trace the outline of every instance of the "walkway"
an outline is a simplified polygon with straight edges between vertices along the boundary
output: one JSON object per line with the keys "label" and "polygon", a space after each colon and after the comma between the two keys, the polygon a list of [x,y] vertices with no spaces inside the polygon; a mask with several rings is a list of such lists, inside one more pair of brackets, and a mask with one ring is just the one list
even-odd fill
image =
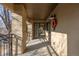
{"label": "walkway", "polygon": [[33,39],[35,40],[30,40],[30,41],[27,46],[27,52],[21,55],[24,56],[55,56],[55,53],[50,46],[48,42],[48,40],[38,39]]}

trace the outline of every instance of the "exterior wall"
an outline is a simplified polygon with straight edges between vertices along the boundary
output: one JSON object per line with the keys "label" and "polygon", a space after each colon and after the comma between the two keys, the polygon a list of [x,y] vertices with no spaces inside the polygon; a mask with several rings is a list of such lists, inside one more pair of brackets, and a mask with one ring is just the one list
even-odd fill
{"label": "exterior wall", "polygon": [[[22,41],[22,16],[19,15],[15,13],[12,13],[12,18],[13,16],[12,21],[12,26],[11,24],[12,29],[12,33],[18,36],[19,38],[17,43],[18,45],[17,46],[18,50],[18,54],[21,54],[21,47],[22,43],[21,45]],[[16,50],[15,46],[16,48],[15,43],[16,45],[16,38],[13,38],[13,42],[12,40],[13,46],[13,56],[15,54]]]}
{"label": "exterior wall", "polygon": [[27,21],[26,23],[27,25],[27,32],[28,32],[27,37],[28,41],[27,39],[26,44],[30,41],[29,40],[33,38],[32,35],[32,23],[31,23]]}
{"label": "exterior wall", "polygon": [[[76,56],[74,55],[79,55],[79,45],[78,47],[79,43],[79,25],[78,27],[79,23],[79,4],[59,4],[51,14],[55,13],[57,17],[58,23],[56,30],[54,32],[64,33],[67,34],[67,52],[68,50],[67,55],[72,55]],[[53,38],[51,38],[52,40],[53,42]],[[63,40],[62,38],[61,42]],[[56,48],[58,48],[57,46]],[[58,41],[58,40],[57,39],[57,41]],[[55,42],[56,42],[56,41],[55,40]],[[55,44],[55,46],[56,46],[56,45]]]}

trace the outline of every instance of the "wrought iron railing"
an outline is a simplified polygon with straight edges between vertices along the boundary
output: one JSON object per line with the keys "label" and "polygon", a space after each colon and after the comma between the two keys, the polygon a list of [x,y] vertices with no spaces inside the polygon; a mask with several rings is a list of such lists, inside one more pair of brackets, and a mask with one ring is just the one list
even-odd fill
{"label": "wrought iron railing", "polygon": [[[1,15],[0,13],[0,18],[2,18],[2,22],[3,21],[8,32],[8,34],[6,35],[0,34],[0,56],[4,56],[9,55],[9,56],[18,55],[18,52],[19,40],[21,40],[21,37],[17,36],[19,35],[11,34],[12,31],[11,28],[12,30],[11,26],[12,20],[11,22],[12,18],[10,17],[11,15],[10,10],[9,10],[5,8],[1,8],[4,10],[2,11],[4,15]],[[14,50],[15,48],[15,52],[14,54]],[[14,46],[15,46],[15,47],[14,48]]]}
{"label": "wrought iron railing", "polygon": [[[9,56],[18,55],[18,50],[19,44],[19,40],[21,40],[21,37],[18,36],[14,34],[10,34],[10,37],[7,33],[7,35],[0,35],[0,56]],[[15,49],[15,54],[13,50],[13,49]],[[13,43],[14,41],[15,43],[16,44]],[[16,47],[13,47],[14,46]]]}

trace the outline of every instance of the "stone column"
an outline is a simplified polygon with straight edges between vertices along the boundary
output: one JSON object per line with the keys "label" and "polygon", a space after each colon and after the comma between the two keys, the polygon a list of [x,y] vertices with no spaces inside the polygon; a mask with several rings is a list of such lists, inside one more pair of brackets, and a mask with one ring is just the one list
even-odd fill
{"label": "stone column", "polygon": [[26,50],[26,46],[27,34],[27,30],[26,21],[27,19],[26,15],[27,17],[26,13],[27,15],[25,8],[24,9],[24,4],[14,4],[14,13],[16,13],[22,16],[22,40],[21,44],[22,42],[21,47],[21,51],[23,54]]}

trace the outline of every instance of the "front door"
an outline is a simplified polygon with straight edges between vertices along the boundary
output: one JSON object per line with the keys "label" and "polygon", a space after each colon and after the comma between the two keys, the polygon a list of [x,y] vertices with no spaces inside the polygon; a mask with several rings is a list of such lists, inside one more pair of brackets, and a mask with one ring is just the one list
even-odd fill
{"label": "front door", "polygon": [[33,28],[34,26],[33,34],[33,38],[36,39],[40,38],[40,34],[43,35],[45,35],[45,31],[49,31],[49,25],[48,27],[49,23],[45,22],[35,22]]}
{"label": "front door", "polygon": [[[45,23],[41,22],[37,23],[34,23],[34,37],[35,39],[39,38],[40,32],[44,32],[45,30]],[[41,29],[41,30],[40,31],[40,29]]]}

